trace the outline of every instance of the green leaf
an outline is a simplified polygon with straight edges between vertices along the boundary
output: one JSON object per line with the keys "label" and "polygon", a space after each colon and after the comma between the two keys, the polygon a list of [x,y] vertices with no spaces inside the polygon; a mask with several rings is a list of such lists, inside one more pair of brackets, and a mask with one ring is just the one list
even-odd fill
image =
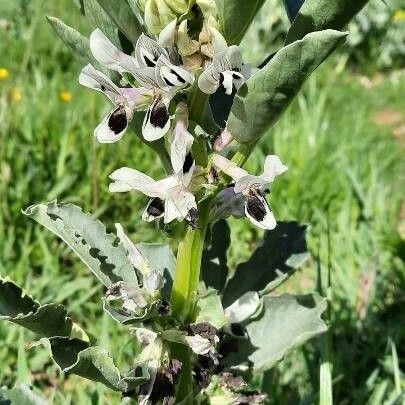
{"label": "green leaf", "polygon": [[74,55],[80,59],[84,63],[88,63],[91,61],[95,61],[91,53],[89,44],[89,40],[73,28],[67,25],[57,18],[50,16],[46,16],[47,19],[62,40],[68,47]]}
{"label": "green leaf", "polygon": [[71,204],[59,204],[55,201],[49,203],[34,205],[29,208],[23,213],[38,222],[60,237],[63,241],[69,245],[72,249],[97,277],[108,287],[114,283],[123,280],[129,285],[133,286],[137,286],[137,279],[135,271],[128,258],[125,250],[121,244],[114,246],[115,236],[111,234],[107,234],[105,226],[99,221],[92,219],[90,215],[83,213],[79,207]]}
{"label": "green leaf", "polygon": [[263,301],[263,309],[259,316],[245,326],[249,340],[238,340],[237,349],[224,361],[235,365],[246,360],[243,354],[248,354],[248,359],[251,363],[253,371],[258,373],[263,372],[271,368],[293,349],[301,345],[310,339],[326,331],[327,327],[321,318],[321,314],[325,311],[327,304],[325,299],[316,294],[298,296],[284,294],[280,296],[264,296]]}
{"label": "green leaf", "polygon": [[0,280],[0,320],[4,320],[9,321],[24,327],[38,334],[42,337],[65,336],[70,336],[72,329],[72,321],[68,316],[65,308],[61,305],[53,304],[41,305],[25,293],[22,289],[12,282],[8,280]]}
{"label": "green leaf", "polygon": [[289,278],[303,262],[309,257],[305,240],[306,226],[302,226],[295,222],[279,222],[276,228],[272,231],[266,231],[263,239],[258,247],[247,261],[238,265],[234,274],[227,284],[223,296],[223,304],[226,308],[246,292],[251,291],[264,292],[268,293],[274,289]]}
{"label": "green leaf", "polygon": [[97,0],[83,0],[83,7],[85,15],[88,20],[93,28],[98,28],[118,47],[120,47],[120,42],[117,27],[109,16],[100,5]]}
{"label": "green leaf", "polygon": [[129,40],[133,43],[135,43],[142,32],[142,27],[140,22],[131,9],[128,3],[124,0],[97,0],[100,5],[127,38]]}
{"label": "green leaf", "polygon": [[300,9],[292,24],[286,38],[285,44],[288,44],[301,39],[307,34],[314,31],[319,31],[329,29],[341,30],[364,6],[369,0],[306,0]]}
{"label": "green leaf", "polygon": [[227,323],[227,320],[224,313],[220,297],[217,291],[213,289],[206,290],[204,286],[205,291],[202,292],[198,298],[196,306],[196,316],[195,323],[202,323],[207,322],[215,327],[215,328],[220,329]]}
{"label": "green leaf", "polygon": [[50,403],[36,393],[26,384],[16,384],[14,387],[9,389],[5,388],[0,388],[0,405],[47,405]]}
{"label": "green leaf", "polygon": [[266,0],[215,0],[217,6],[218,14],[223,35],[227,41],[228,45],[239,44],[243,38],[253,19]]}
{"label": "green leaf", "polygon": [[225,285],[228,274],[227,257],[227,251],[231,243],[230,234],[230,229],[226,220],[221,220],[212,225],[211,236],[211,240],[209,246],[205,249],[203,253],[201,269],[202,273],[202,279],[208,287],[211,287],[219,291],[222,291]]}
{"label": "green leaf", "polygon": [[237,92],[228,120],[228,128],[235,139],[241,143],[253,142],[258,139],[274,124],[296,95],[305,81],[309,76],[345,38],[347,34],[331,30],[326,30],[309,34],[302,39],[283,48],[259,71],[250,78]]}
{"label": "green leaf", "polygon": [[77,339],[61,338],[57,337],[49,339],[41,339],[41,342],[49,352],[52,358],[63,372],[68,373],[72,373],[93,381],[102,383],[111,389],[125,392],[134,387],[145,382],[149,379],[149,375],[145,373],[142,378],[131,373],[129,376],[122,377],[107,350],[97,346],[90,346],[87,342]]}

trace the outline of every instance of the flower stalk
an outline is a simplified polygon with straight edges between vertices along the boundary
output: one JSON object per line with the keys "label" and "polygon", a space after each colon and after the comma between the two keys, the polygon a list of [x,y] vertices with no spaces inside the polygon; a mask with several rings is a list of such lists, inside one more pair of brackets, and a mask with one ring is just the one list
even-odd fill
{"label": "flower stalk", "polygon": [[171,301],[172,311],[175,316],[183,321],[192,321],[200,276],[201,262],[205,238],[208,225],[209,210],[210,206],[208,199],[201,204],[199,209],[200,219],[197,229],[188,229],[184,238],[179,244],[178,248],[177,259],[174,281],[172,290]]}

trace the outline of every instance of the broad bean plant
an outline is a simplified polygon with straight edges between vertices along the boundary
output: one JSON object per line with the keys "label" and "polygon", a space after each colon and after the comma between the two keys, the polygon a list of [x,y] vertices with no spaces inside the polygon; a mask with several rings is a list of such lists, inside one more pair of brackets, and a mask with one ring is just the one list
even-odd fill
{"label": "broad bean plant", "polygon": [[[249,376],[260,374],[270,369],[294,348],[328,329],[321,317],[327,306],[327,300],[316,293],[297,296],[287,293],[280,294],[275,290],[292,275],[308,256],[305,243],[305,227],[294,222],[277,222],[268,202],[268,195],[279,176],[288,176],[289,157],[270,154],[262,161],[262,173],[249,173],[243,167],[257,143],[280,117],[311,73],[345,40],[346,33],[340,31],[367,1],[325,0],[285,1],[291,24],[283,47],[257,67],[244,60],[239,45],[265,0],[80,0],[79,7],[94,28],[88,39],[55,17],[47,17],[57,33],[83,64],[78,80],[81,85],[98,92],[111,104],[111,110],[94,129],[94,136],[100,144],[118,142],[125,136],[136,136],[159,157],[166,176],[156,179],[132,167],[117,167],[109,176],[110,193],[141,193],[148,197],[145,208],[138,220],[158,223],[157,230],[173,237],[177,241],[176,258],[167,244],[147,244],[132,240],[117,221],[115,234],[107,233],[104,225],[74,205],[54,201],[30,206],[24,213],[50,230],[69,246],[105,287],[101,305],[104,311],[128,331],[126,344],[132,341],[136,355],[128,360],[126,370],[118,370],[112,353],[97,344],[97,339],[72,320],[63,306],[57,303],[40,304],[9,279],[0,279],[0,318],[24,326],[38,335],[38,343],[46,348],[62,372],[81,376],[120,392],[124,401],[147,404],[262,404],[267,398],[247,383]],[[230,230],[226,219],[231,216],[265,230],[263,239],[247,261],[233,268],[227,266],[227,249],[230,244]],[[0,391],[5,399],[18,395],[32,399],[33,394],[20,386]]]}

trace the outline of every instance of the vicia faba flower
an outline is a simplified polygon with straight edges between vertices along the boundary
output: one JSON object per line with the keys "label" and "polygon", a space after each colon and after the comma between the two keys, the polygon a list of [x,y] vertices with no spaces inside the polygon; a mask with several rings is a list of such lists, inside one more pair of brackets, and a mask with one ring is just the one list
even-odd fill
{"label": "vicia faba flower", "polygon": [[214,154],[212,160],[214,167],[232,178],[235,183],[233,187],[235,194],[242,194],[245,199],[244,210],[245,208],[245,214],[253,224],[263,229],[271,230],[276,227],[276,221],[272,212],[265,198],[264,194],[268,189],[268,185],[274,181],[275,177],[283,173],[288,169],[280,160],[276,155],[270,155],[266,157],[263,173],[259,176],[250,175],[247,171],[239,167],[233,162],[218,154]]}
{"label": "vicia faba flower", "polygon": [[[96,28],[90,36],[90,48],[96,60],[108,68],[121,74],[128,73],[138,82],[142,89],[147,89],[152,92],[143,124],[142,133],[145,139],[149,141],[154,141],[164,136],[170,128],[170,116],[168,110],[170,102],[176,93],[194,82],[194,77],[188,70],[173,63],[169,55],[173,52],[169,52],[157,42],[143,34],[139,37],[135,46],[135,55],[131,56],[124,53],[116,47],[100,30]],[[170,26],[170,31],[174,28]]]}
{"label": "vicia faba flower", "polygon": [[149,202],[142,216],[142,219],[149,222],[163,217],[165,224],[169,223],[176,219],[181,220],[185,220],[190,226],[195,227],[198,217],[197,204],[194,196],[189,190],[190,183],[195,169],[195,165],[190,154],[188,154],[182,163],[180,172],[176,172],[164,179],[157,181],[137,170],[125,167],[118,169],[109,176],[113,182],[109,185],[110,192],[125,192],[133,190],[137,190],[150,197]]}
{"label": "vicia faba flower", "polygon": [[109,143],[116,142],[124,136],[129,124],[133,117],[134,111],[143,110],[148,107],[153,96],[153,92],[143,87],[133,88],[121,88],[117,86],[104,74],[95,69],[90,63],[83,68],[79,77],[79,83],[102,93],[111,101],[114,106],[113,110],[107,114],[107,115],[97,127],[94,132],[95,136],[100,143]]}
{"label": "vicia faba flower", "polygon": [[143,257],[141,253],[125,233],[121,225],[122,224],[116,223],[117,236],[125,249],[126,249],[128,258],[138,275],[140,285],[135,286],[129,285],[122,281],[117,282],[110,286],[106,293],[105,298],[106,302],[120,301],[122,309],[139,315],[150,305],[155,301],[157,296],[164,283],[163,276],[159,271],[152,269],[147,259]]}
{"label": "vicia faba flower", "polygon": [[250,66],[243,64],[240,50],[238,46],[233,45],[225,50],[215,54],[212,61],[207,68],[203,71],[198,80],[198,86],[204,93],[211,94],[215,93],[220,87],[228,95],[232,94],[233,88],[239,89],[250,76]]}
{"label": "vicia faba flower", "polygon": [[249,291],[244,294],[223,311],[227,319],[229,324],[241,323],[246,320],[256,312],[260,305],[260,298],[257,292],[253,291]]}

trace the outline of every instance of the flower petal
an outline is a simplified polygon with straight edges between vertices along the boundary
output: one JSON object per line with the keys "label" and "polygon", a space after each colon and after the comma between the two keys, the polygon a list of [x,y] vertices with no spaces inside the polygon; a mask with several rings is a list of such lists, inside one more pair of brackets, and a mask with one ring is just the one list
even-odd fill
{"label": "flower petal", "polygon": [[118,105],[113,111],[108,114],[96,128],[94,132],[94,135],[100,143],[112,143],[117,141],[121,139],[124,135],[128,127],[129,122],[132,118],[131,112],[122,105]]}
{"label": "flower petal", "polygon": [[122,95],[120,90],[106,75],[101,72],[97,70],[90,64],[87,64],[82,70],[79,76],[79,83],[84,86],[103,93],[115,104],[119,103],[122,99]]}
{"label": "flower petal", "polygon": [[188,116],[187,105],[181,102],[177,105],[175,123],[171,139],[169,140],[171,144],[170,149],[171,161],[174,173],[179,173],[183,168],[187,155],[190,150],[194,140],[194,137],[187,131],[188,123]]}
{"label": "flower petal", "polygon": [[115,223],[116,230],[117,232],[117,236],[126,250],[130,261],[133,266],[137,269],[143,273],[151,269],[148,260],[144,258],[133,242],[131,241],[125,233],[121,224],[119,223]]}
{"label": "flower petal", "polygon": [[163,287],[164,281],[162,276],[160,272],[156,270],[152,270],[147,274],[143,277],[143,284],[147,291],[151,294],[152,294],[159,290]]}
{"label": "flower petal", "polygon": [[158,73],[161,80],[160,87],[163,88],[167,86],[171,88],[175,87],[182,88],[188,85],[192,85],[194,82],[194,78],[192,74],[187,70],[179,66],[173,64],[164,56],[160,56],[156,64],[156,68]]}
{"label": "flower petal", "polygon": [[170,118],[168,108],[170,101],[165,98],[157,97],[148,110],[143,121],[142,132],[144,139],[151,142],[161,138],[166,134],[170,127]]}
{"label": "flower petal", "polygon": [[260,176],[264,181],[269,182],[273,182],[276,176],[277,176],[283,173],[288,170],[288,167],[284,165],[281,161],[278,156],[274,155],[268,155],[265,161],[263,174]]}
{"label": "flower petal", "polygon": [[155,183],[155,180],[139,171],[126,167],[122,167],[112,173],[109,177],[114,182],[109,185],[110,192],[124,192],[134,190],[138,190],[146,185]]}
{"label": "flower petal", "polygon": [[155,67],[158,59],[161,55],[165,55],[168,59],[167,51],[155,41],[144,34],[141,34],[137,41],[135,48],[135,57],[139,67]]}
{"label": "flower petal", "polygon": [[142,215],[142,218],[144,221],[151,222],[164,216],[164,212],[165,210],[164,205],[164,201],[161,199],[157,197],[150,199],[147,206],[144,211]]}
{"label": "flower petal", "polygon": [[247,171],[237,166],[237,164],[218,154],[214,154],[212,158],[212,162],[215,167],[229,176],[235,181],[237,181],[243,177],[249,175]]}
{"label": "flower petal", "polygon": [[249,318],[253,314],[255,313],[257,309],[260,304],[260,299],[258,293],[254,291],[249,291],[244,294],[228,307],[224,311],[225,315],[228,319],[229,323],[240,323]]}
{"label": "flower petal", "polygon": [[246,200],[245,209],[245,213],[248,219],[255,225],[262,229],[271,230],[275,228],[277,224],[274,215],[271,210],[266,200],[257,190],[248,195]]}
{"label": "flower petal", "polygon": [[163,47],[166,48],[170,48],[174,47],[176,36],[176,30],[177,18],[170,23],[160,32],[159,37],[158,43]]}
{"label": "flower petal", "polygon": [[134,58],[122,52],[107,38],[101,30],[97,28],[92,33],[90,36],[90,48],[92,53],[96,60],[108,68],[117,71],[121,73],[126,72],[131,72],[137,69],[136,63]]}

